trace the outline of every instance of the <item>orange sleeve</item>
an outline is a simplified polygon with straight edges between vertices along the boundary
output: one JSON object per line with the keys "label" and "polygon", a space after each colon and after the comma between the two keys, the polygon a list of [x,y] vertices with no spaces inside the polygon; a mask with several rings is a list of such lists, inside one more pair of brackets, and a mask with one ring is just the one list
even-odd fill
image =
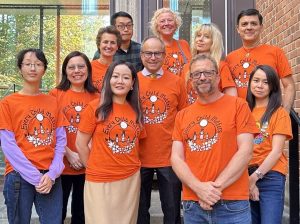
{"label": "orange sleeve", "polygon": [[225,88],[231,87],[235,87],[235,84],[232,77],[231,72],[229,68],[227,63],[223,61],[220,61],[219,70],[221,82],[220,83],[220,87],[221,91],[224,91]]}
{"label": "orange sleeve", "polygon": [[147,133],[145,128],[143,127],[141,128],[141,132],[139,138],[139,139],[143,139],[147,137]]}
{"label": "orange sleeve", "polygon": [[175,141],[179,141],[183,142],[182,136],[181,134],[182,132],[180,128],[181,127],[182,115],[184,113],[183,109],[182,111],[178,112],[175,119],[175,123],[173,132],[172,136],[172,140]]}
{"label": "orange sleeve", "polygon": [[183,79],[180,78],[179,81],[180,89],[180,93],[178,101],[178,111],[179,111],[187,106],[187,93],[186,86]]}
{"label": "orange sleeve", "polygon": [[246,101],[240,98],[236,98],[237,100],[237,109],[236,113],[237,119],[237,136],[238,134],[247,133],[251,133],[255,134],[259,133],[259,131],[257,127],[254,119],[252,115],[249,107]]}
{"label": "orange sleeve", "polygon": [[48,94],[52,96],[57,97],[58,90],[56,89],[58,88],[53,88],[55,89],[50,90]]}
{"label": "orange sleeve", "polygon": [[182,49],[186,57],[187,57],[188,63],[191,61],[192,56],[190,51],[190,47],[187,41],[183,39],[180,39],[179,42]]}
{"label": "orange sleeve", "polygon": [[86,108],[83,112],[82,114],[81,121],[78,128],[80,131],[85,133],[92,134],[94,131],[96,126],[96,122],[95,111],[91,105],[92,104],[88,104]]}
{"label": "orange sleeve", "polygon": [[287,139],[285,140],[291,140],[293,137],[291,127],[291,122],[289,114],[286,112],[284,108],[280,108],[279,107],[278,112],[276,119],[275,119],[273,127],[274,127],[273,134],[274,135],[278,134],[285,135]]}
{"label": "orange sleeve", "polygon": [[276,68],[278,72],[279,77],[282,78],[287,76],[292,75],[292,71],[287,58],[285,54],[282,49],[278,48],[276,49],[278,49],[277,53],[277,57],[278,67]]}
{"label": "orange sleeve", "polygon": [[9,115],[11,115],[8,103],[5,98],[1,101],[0,108],[0,129],[5,129],[11,131],[13,131],[11,116]]}

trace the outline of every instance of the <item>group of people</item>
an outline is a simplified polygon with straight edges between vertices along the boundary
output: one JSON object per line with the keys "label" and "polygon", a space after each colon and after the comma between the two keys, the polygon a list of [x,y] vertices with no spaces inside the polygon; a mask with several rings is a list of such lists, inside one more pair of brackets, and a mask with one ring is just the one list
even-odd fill
{"label": "group of people", "polygon": [[[202,24],[196,29],[191,49],[187,41],[174,39],[174,35],[182,23],[180,16],[168,8],[161,8],[156,11],[151,21],[152,36],[145,38],[141,45],[131,40],[133,32],[133,19],[127,12],[117,12],[111,18],[111,25],[100,29],[96,38],[97,50],[92,61],[82,52],[74,51],[67,55],[62,64],[61,80],[57,87],[46,94],[41,93],[39,88],[48,63],[42,50],[29,48],[21,51],[17,57],[17,65],[23,80],[23,89],[0,100],[0,132],[1,144],[6,160],[5,182],[3,191],[9,223],[30,223],[32,205],[34,204],[41,223],[63,223],[66,216],[68,201],[71,191],[71,223],[150,224],[151,194],[154,174],[156,173],[164,224],[181,224],[181,204],[182,200],[184,224],[201,223],[280,223],[283,211],[285,176],[287,172],[287,158],[283,152],[285,140],[292,139],[289,114],[295,95],[291,69],[281,48],[260,43],[260,36],[263,26],[263,18],[257,9],[242,10],[237,19],[237,30],[242,39],[243,46],[229,54],[225,60],[221,60],[223,52],[222,34],[215,24]],[[284,100],[281,100],[280,79],[284,90]]]}

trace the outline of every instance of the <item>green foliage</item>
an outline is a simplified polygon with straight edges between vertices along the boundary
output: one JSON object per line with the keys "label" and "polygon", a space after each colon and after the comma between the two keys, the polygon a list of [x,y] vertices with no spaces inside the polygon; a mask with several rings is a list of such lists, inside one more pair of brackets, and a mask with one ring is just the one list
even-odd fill
{"label": "green foliage", "polygon": [[[49,64],[46,74],[43,78],[42,89],[50,89],[54,87],[60,74],[60,67],[66,55],[75,50],[81,51],[87,54],[89,58],[92,58],[96,48],[95,39],[98,29],[108,23],[109,15],[99,16],[73,15],[62,15],[60,18],[60,23],[58,26],[56,15],[45,15],[43,19],[43,30],[42,37],[40,37],[40,16],[38,11],[33,11],[34,15],[22,14],[18,15],[16,14],[10,15],[4,14],[0,14],[0,87],[6,86],[8,87],[14,84],[20,85],[22,82],[18,69],[16,67],[16,56],[19,51],[25,48],[39,48],[41,39],[43,44],[43,48]],[[77,14],[81,14],[80,10]]]}

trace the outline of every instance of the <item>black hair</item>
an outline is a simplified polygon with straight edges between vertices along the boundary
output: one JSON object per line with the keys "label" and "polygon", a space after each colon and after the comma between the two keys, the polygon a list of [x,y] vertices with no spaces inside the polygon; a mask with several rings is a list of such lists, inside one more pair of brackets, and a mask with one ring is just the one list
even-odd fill
{"label": "black hair", "polygon": [[257,9],[251,8],[249,9],[243,10],[238,14],[237,21],[237,26],[239,23],[240,19],[244,16],[258,16],[259,22],[261,26],[263,22],[263,17]]}
{"label": "black hair", "polygon": [[253,77],[257,70],[261,70],[265,72],[270,92],[269,95],[269,101],[266,110],[261,119],[260,123],[262,124],[269,121],[273,113],[280,107],[282,103],[282,99],[280,86],[280,82],[277,74],[274,69],[270,66],[266,65],[259,65],[254,68],[254,70],[250,73],[250,77],[249,79],[247,95],[246,99],[248,103],[251,110],[252,111],[256,105],[256,101],[255,97],[251,91],[251,88],[250,88]]}
{"label": "black hair", "polygon": [[116,19],[119,17],[126,17],[130,19],[132,23],[133,21],[133,20],[131,16],[131,15],[126,12],[122,11],[120,11],[115,13],[111,16],[110,23],[113,27],[114,26],[116,25]]}
{"label": "black hair", "polygon": [[28,48],[23,50],[22,50],[18,53],[17,58],[17,66],[20,70],[21,69],[25,54],[29,52],[33,52],[36,56],[44,65],[44,67],[45,71],[47,68],[48,62],[43,51],[39,49],[33,48]]}
{"label": "black hair", "polygon": [[128,102],[136,113],[137,117],[136,122],[140,125],[144,124],[143,123],[143,118],[140,101],[139,92],[139,84],[138,80],[137,73],[134,67],[131,63],[123,61],[114,61],[109,67],[106,72],[103,82],[101,93],[100,106],[96,109],[95,114],[95,115],[100,121],[104,121],[107,119],[113,108],[113,97],[112,99],[113,94],[110,83],[111,78],[116,66],[121,65],[125,65],[131,70],[132,78],[134,82],[132,90],[129,91],[126,97],[127,102]]}
{"label": "black hair", "polygon": [[71,59],[78,56],[84,59],[88,71],[87,78],[84,84],[84,88],[87,92],[92,93],[93,93],[97,92],[97,88],[93,85],[92,80],[92,69],[91,64],[88,58],[84,53],[77,51],[73,51],[67,55],[64,60],[62,66],[62,78],[60,82],[56,88],[61,90],[66,91],[71,88],[71,82],[68,80],[67,75],[67,65],[70,60]]}

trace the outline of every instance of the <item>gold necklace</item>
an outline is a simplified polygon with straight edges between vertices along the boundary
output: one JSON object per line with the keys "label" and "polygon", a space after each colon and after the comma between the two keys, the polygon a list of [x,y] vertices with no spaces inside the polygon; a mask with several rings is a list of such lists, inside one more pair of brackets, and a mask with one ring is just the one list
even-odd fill
{"label": "gold necklace", "polygon": [[259,41],[255,42],[252,46],[247,48],[243,45],[243,48],[246,53],[245,56],[245,58],[248,58],[250,55],[251,51],[255,49],[255,48],[259,46]]}

